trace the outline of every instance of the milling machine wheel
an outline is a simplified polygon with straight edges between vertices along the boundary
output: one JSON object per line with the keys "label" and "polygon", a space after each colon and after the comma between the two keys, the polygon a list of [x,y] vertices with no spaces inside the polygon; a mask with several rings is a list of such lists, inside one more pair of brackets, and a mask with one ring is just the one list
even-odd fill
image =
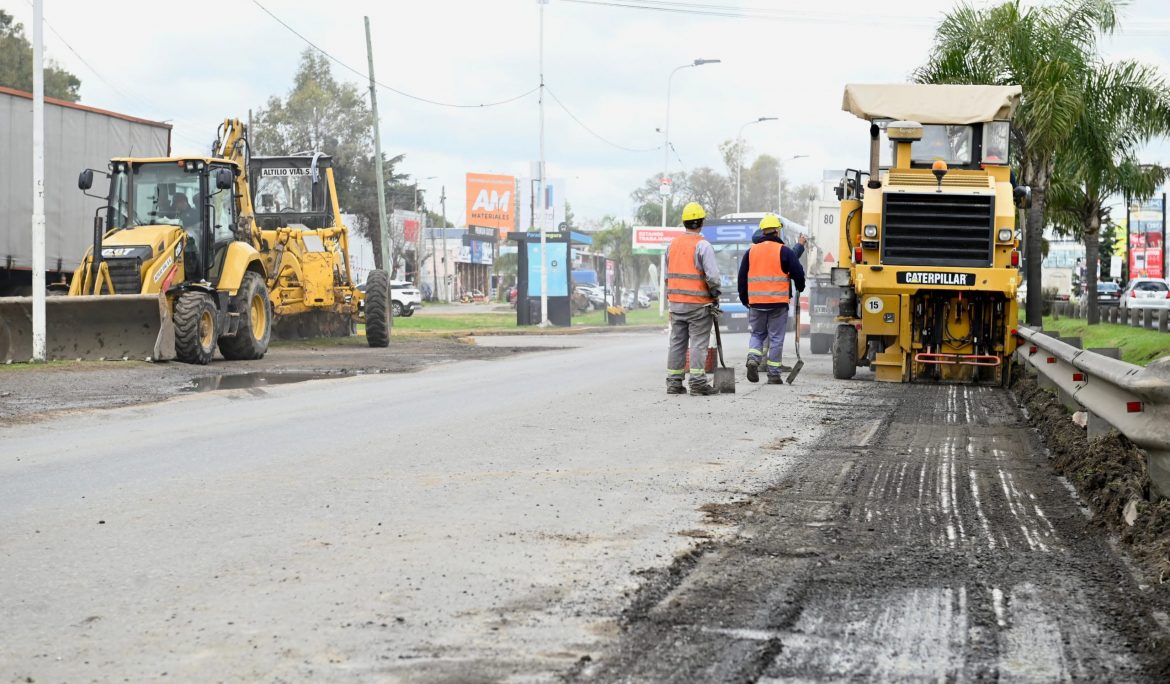
{"label": "milling machine wheel", "polygon": [[850,379],[855,376],[857,364],[857,329],[851,325],[838,325],[836,335],[832,348],[832,354],[833,376],[838,379]]}

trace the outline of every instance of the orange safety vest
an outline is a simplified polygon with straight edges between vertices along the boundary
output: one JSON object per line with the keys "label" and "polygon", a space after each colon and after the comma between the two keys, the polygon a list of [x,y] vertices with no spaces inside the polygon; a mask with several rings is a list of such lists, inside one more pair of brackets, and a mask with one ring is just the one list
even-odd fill
{"label": "orange safety vest", "polygon": [[782,244],[770,241],[763,241],[752,246],[748,254],[749,264],[747,285],[749,305],[762,304],[788,304],[790,300],[790,280],[781,263]]}
{"label": "orange safety vest", "polygon": [[710,304],[715,300],[711,295],[704,275],[700,272],[695,263],[698,244],[704,237],[699,233],[686,233],[673,239],[668,248],[667,258],[666,289],[668,302],[677,303]]}

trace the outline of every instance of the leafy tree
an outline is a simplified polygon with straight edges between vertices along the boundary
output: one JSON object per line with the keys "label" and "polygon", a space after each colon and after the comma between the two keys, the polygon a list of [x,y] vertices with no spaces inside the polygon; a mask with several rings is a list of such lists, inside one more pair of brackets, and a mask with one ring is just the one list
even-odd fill
{"label": "leafy tree", "polygon": [[1085,76],[1082,86],[1083,104],[1069,144],[1059,152],[1050,200],[1050,217],[1055,224],[1065,227],[1085,241],[1086,257],[1085,291],[1087,295],[1089,324],[1100,323],[1096,286],[1100,235],[1108,213],[1106,202],[1110,196],[1122,193],[1139,200],[1148,199],[1166,178],[1166,170],[1159,166],[1140,164],[1136,157],[1138,149],[1154,136],[1170,134],[1170,99],[1165,82],[1154,67],[1127,60],[1110,64],[1095,64]]}
{"label": "leafy tree", "polygon": [[[373,146],[373,118],[364,95],[355,85],[335,80],[326,59],[310,48],[301,53],[301,61],[292,89],[284,99],[274,95],[254,116],[250,140],[254,155],[281,155],[319,151],[332,157],[339,202],[345,212],[357,215],[356,231],[372,240],[378,266],[390,271],[393,278],[397,275],[398,256],[404,254],[405,238],[402,231],[390,228],[392,263],[389,268],[381,263],[381,236],[379,232],[377,189],[378,184]],[[404,159],[404,155],[389,157],[383,155],[384,185],[388,208],[413,208],[414,187],[404,181],[409,177],[394,170]]]}
{"label": "leafy tree", "polygon": [[612,216],[607,216],[602,219],[602,228],[592,234],[594,251],[614,260],[623,290],[637,290],[648,272],[651,256],[634,254],[632,248],[632,226],[626,222],[618,220]]}
{"label": "leafy tree", "polygon": [[1019,0],[1012,0],[984,9],[965,4],[948,13],[936,31],[934,46],[926,64],[914,72],[916,81],[928,83],[1021,85],[1024,94],[1013,125],[1013,155],[1023,183],[1032,187],[1033,203],[1026,222],[1027,320],[1032,325],[1042,324],[1041,264],[1035,256],[1041,253],[1049,191],[1058,151],[1067,145],[1082,114],[1086,77],[1095,58],[1098,36],[1113,31],[1118,19],[1115,0],[1064,0],[1048,5],[1025,5]]}
{"label": "leafy tree", "polygon": [[[638,225],[654,226],[661,225],[662,197],[659,193],[659,176],[655,175],[644,182],[643,186],[630,193],[635,205],[635,220]],[[685,173],[677,172],[670,175],[672,183],[672,194],[667,203],[666,226],[680,226],[682,209],[690,196]]]}
{"label": "leafy tree", "polygon": [[[25,37],[23,25],[14,21],[14,16],[0,9],[0,85],[24,91],[31,92],[33,88],[33,50],[30,41]],[[44,70],[44,91],[46,96],[75,103],[80,99],[79,90],[81,82],[78,77],[62,68],[51,60],[47,59]]]}

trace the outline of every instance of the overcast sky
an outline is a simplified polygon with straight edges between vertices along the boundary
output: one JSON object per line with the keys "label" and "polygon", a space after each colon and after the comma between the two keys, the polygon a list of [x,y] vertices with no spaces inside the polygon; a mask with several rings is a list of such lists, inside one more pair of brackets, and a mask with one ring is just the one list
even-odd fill
{"label": "overcast sky", "polygon": [[[867,152],[866,125],[839,109],[843,85],[849,82],[904,82],[928,52],[934,25],[952,3],[947,0],[793,2],[778,0],[706,0],[705,6],[754,8],[746,18],[631,9],[565,0],[551,0],[544,8],[544,71],[547,90],[604,141],[590,134],[551,97],[545,99],[547,175],[566,179],[568,197],[579,219],[631,215],[630,191],[663,169],[662,151],[626,151],[613,145],[644,150],[660,146],[668,76],[673,68],[699,58],[720,58],[723,63],[682,70],[674,78],[670,113],[671,171],[721,165],[717,144],[734,137],[742,124],[765,115],[781,119],[748,127],[743,136],[754,151],[780,156],[809,155],[785,165],[790,178],[799,183],[820,180],[822,170],[864,165]],[[505,100],[535,88],[539,81],[539,6],[536,0],[392,0],[377,2],[276,0],[175,3],[144,0],[45,0],[47,54],[82,78],[82,103],[174,124],[175,153],[205,152],[223,116],[243,116],[275,94],[286,95],[305,43],[261,9],[261,5],[360,75],[333,64],[335,76],[365,86],[366,56],[362,17],[372,22],[376,76],[381,83],[410,94],[447,103],[472,104]],[[407,154],[402,170],[420,179],[436,208],[440,185],[446,185],[448,218],[462,225],[464,218],[463,178],[466,171],[528,175],[530,161],[539,158],[537,94],[500,106],[467,109],[435,106],[379,88],[383,149],[389,154]],[[1103,44],[1109,58],[1135,57],[1155,64],[1170,76],[1170,4],[1162,0],[1136,0],[1127,6],[1123,31]],[[0,0],[31,33],[31,4],[26,0]],[[1161,141],[1149,150],[1147,161],[1170,163],[1170,147]]]}

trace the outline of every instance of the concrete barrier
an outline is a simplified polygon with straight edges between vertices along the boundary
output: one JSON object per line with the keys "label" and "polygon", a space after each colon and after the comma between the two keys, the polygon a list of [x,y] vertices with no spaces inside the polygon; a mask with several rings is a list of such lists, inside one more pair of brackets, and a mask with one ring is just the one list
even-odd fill
{"label": "concrete barrier", "polygon": [[1142,327],[1146,329],[1152,328],[1154,311],[1153,309],[1147,309],[1142,310]]}
{"label": "concrete barrier", "polygon": [[1158,330],[1161,332],[1168,332],[1168,324],[1170,324],[1170,311],[1163,309],[1158,312]]}

